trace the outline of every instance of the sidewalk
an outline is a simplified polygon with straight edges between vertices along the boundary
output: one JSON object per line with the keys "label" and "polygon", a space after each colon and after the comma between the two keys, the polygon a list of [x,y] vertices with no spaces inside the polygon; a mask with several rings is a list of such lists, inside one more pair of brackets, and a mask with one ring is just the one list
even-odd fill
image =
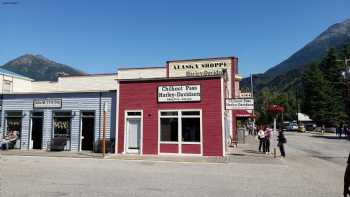
{"label": "sidewalk", "polygon": [[[255,136],[248,135],[245,139],[245,144],[240,144],[239,143],[237,147],[230,147],[228,150],[228,156],[227,156],[229,161],[234,161],[238,159],[243,157],[245,158],[249,158],[252,160],[255,158],[261,161],[266,160],[271,160],[275,159],[273,155],[273,144],[272,142],[270,148],[271,154],[267,155],[265,153],[261,152],[258,151],[258,142],[255,137]],[[276,150],[277,154],[277,158],[281,157],[280,156],[278,150]]]}
{"label": "sidewalk", "polygon": [[[110,154],[106,154],[106,157],[104,159],[127,160],[154,161],[177,162],[206,163],[239,163],[243,162],[248,163],[277,163],[272,161],[274,160],[273,155],[266,155],[262,153],[258,152],[258,143],[254,136],[246,136],[245,144],[240,144],[236,147],[229,147],[227,155],[223,157],[210,156],[168,155],[132,155]],[[27,156],[50,157],[55,157],[78,158],[90,158],[103,159],[102,155],[101,153],[95,153],[87,151],[77,152],[68,151],[56,152],[51,152],[43,150],[9,150],[5,151],[0,151],[0,156]]]}
{"label": "sidewalk", "polygon": [[102,155],[99,153],[95,153],[87,151],[75,152],[68,151],[52,152],[47,151],[43,150],[7,150],[5,151],[0,151],[0,156],[4,155],[5,156],[31,156],[50,157],[58,157],[77,158],[102,158]]}

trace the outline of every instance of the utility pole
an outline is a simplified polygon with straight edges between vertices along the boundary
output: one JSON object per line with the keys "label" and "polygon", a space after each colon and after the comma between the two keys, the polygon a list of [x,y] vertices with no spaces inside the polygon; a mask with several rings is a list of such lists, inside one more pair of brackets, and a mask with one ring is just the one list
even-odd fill
{"label": "utility pole", "polygon": [[[253,100],[254,103],[255,103],[255,102],[254,95],[253,79],[253,74],[250,74],[251,90],[251,96]],[[254,105],[253,111],[252,109],[253,118],[252,133],[254,136],[255,134],[255,110],[254,108],[255,108],[255,104]]]}
{"label": "utility pole", "polygon": [[350,82],[350,58],[346,58],[343,60],[335,60],[339,62],[344,62],[344,70],[341,74],[343,75],[344,79],[345,90],[344,94],[345,98],[345,105],[347,109],[347,113],[350,115]]}
{"label": "utility pole", "polygon": [[299,112],[299,108],[298,95],[299,97],[298,92],[298,88],[297,86],[295,91],[297,92],[295,92],[296,98],[296,109],[297,123],[299,126],[299,117],[298,116]]}

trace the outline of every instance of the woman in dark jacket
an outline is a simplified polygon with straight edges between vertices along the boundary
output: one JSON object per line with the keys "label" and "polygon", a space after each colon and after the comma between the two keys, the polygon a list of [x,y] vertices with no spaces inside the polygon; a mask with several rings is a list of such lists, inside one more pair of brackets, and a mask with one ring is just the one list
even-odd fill
{"label": "woman in dark jacket", "polygon": [[284,145],[286,142],[287,141],[282,130],[279,131],[278,140],[278,144],[281,154],[282,157],[285,157],[285,154]]}
{"label": "woman in dark jacket", "polygon": [[350,152],[349,154],[348,160],[347,162],[347,166],[344,177],[344,197],[346,197],[350,196],[350,188],[349,190],[350,184]]}

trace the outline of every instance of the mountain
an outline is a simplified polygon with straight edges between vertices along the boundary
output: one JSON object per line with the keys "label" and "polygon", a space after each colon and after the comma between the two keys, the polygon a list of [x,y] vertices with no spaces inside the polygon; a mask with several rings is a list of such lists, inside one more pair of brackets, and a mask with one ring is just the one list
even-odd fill
{"label": "mountain", "polygon": [[339,48],[350,42],[350,18],[341,23],[337,23],[331,26],[312,41],[302,48],[295,53],[287,59],[265,72],[264,74],[272,77],[276,76],[280,74],[284,74],[290,70],[299,69],[305,65],[318,60],[322,58],[327,52],[328,48]]}
{"label": "mountain", "polygon": [[2,68],[6,69],[15,73],[20,74],[38,81],[52,81],[57,80],[58,76],[67,75],[84,75],[88,74],[84,72],[63,64],[58,63],[47,58],[41,55],[26,54],[8,62],[1,67]]}
{"label": "mountain", "polygon": [[[288,58],[277,65],[271,68],[264,73],[258,75],[255,81],[256,90],[259,91],[264,87],[275,88],[273,89],[285,88],[289,86],[289,83],[295,82],[295,78],[298,78],[308,65],[314,62],[317,62],[325,56],[327,52],[330,48],[335,48],[339,50],[345,45],[350,43],[350,18],[342,22],[332,25],[323,32],[313,40],[302,48],[293,54]],[[249,87],[249,78],[242,79],[241,86],[244,87]],[[290,76],[291,73],[293,77]]]}

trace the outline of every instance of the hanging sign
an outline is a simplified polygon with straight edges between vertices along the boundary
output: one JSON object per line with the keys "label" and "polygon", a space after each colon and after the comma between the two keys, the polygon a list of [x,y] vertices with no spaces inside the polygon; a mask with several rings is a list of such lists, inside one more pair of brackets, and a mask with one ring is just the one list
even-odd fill
{"label": "hanging sign", "polygon": [[33,108],[62,108],[62,100],[60,99],[35,99],[33,102]]}
{"label": "hanging sign", "polygon": [[254,99],[240,98],[230,98],[225,100],[225,109],[232,110],[253,110],[254,108]]}
{"label": "hanging sign", "polygon": [[200,85],[184,85],[180,86],[158,86],[158,102],[187,102],[200,101]]}

